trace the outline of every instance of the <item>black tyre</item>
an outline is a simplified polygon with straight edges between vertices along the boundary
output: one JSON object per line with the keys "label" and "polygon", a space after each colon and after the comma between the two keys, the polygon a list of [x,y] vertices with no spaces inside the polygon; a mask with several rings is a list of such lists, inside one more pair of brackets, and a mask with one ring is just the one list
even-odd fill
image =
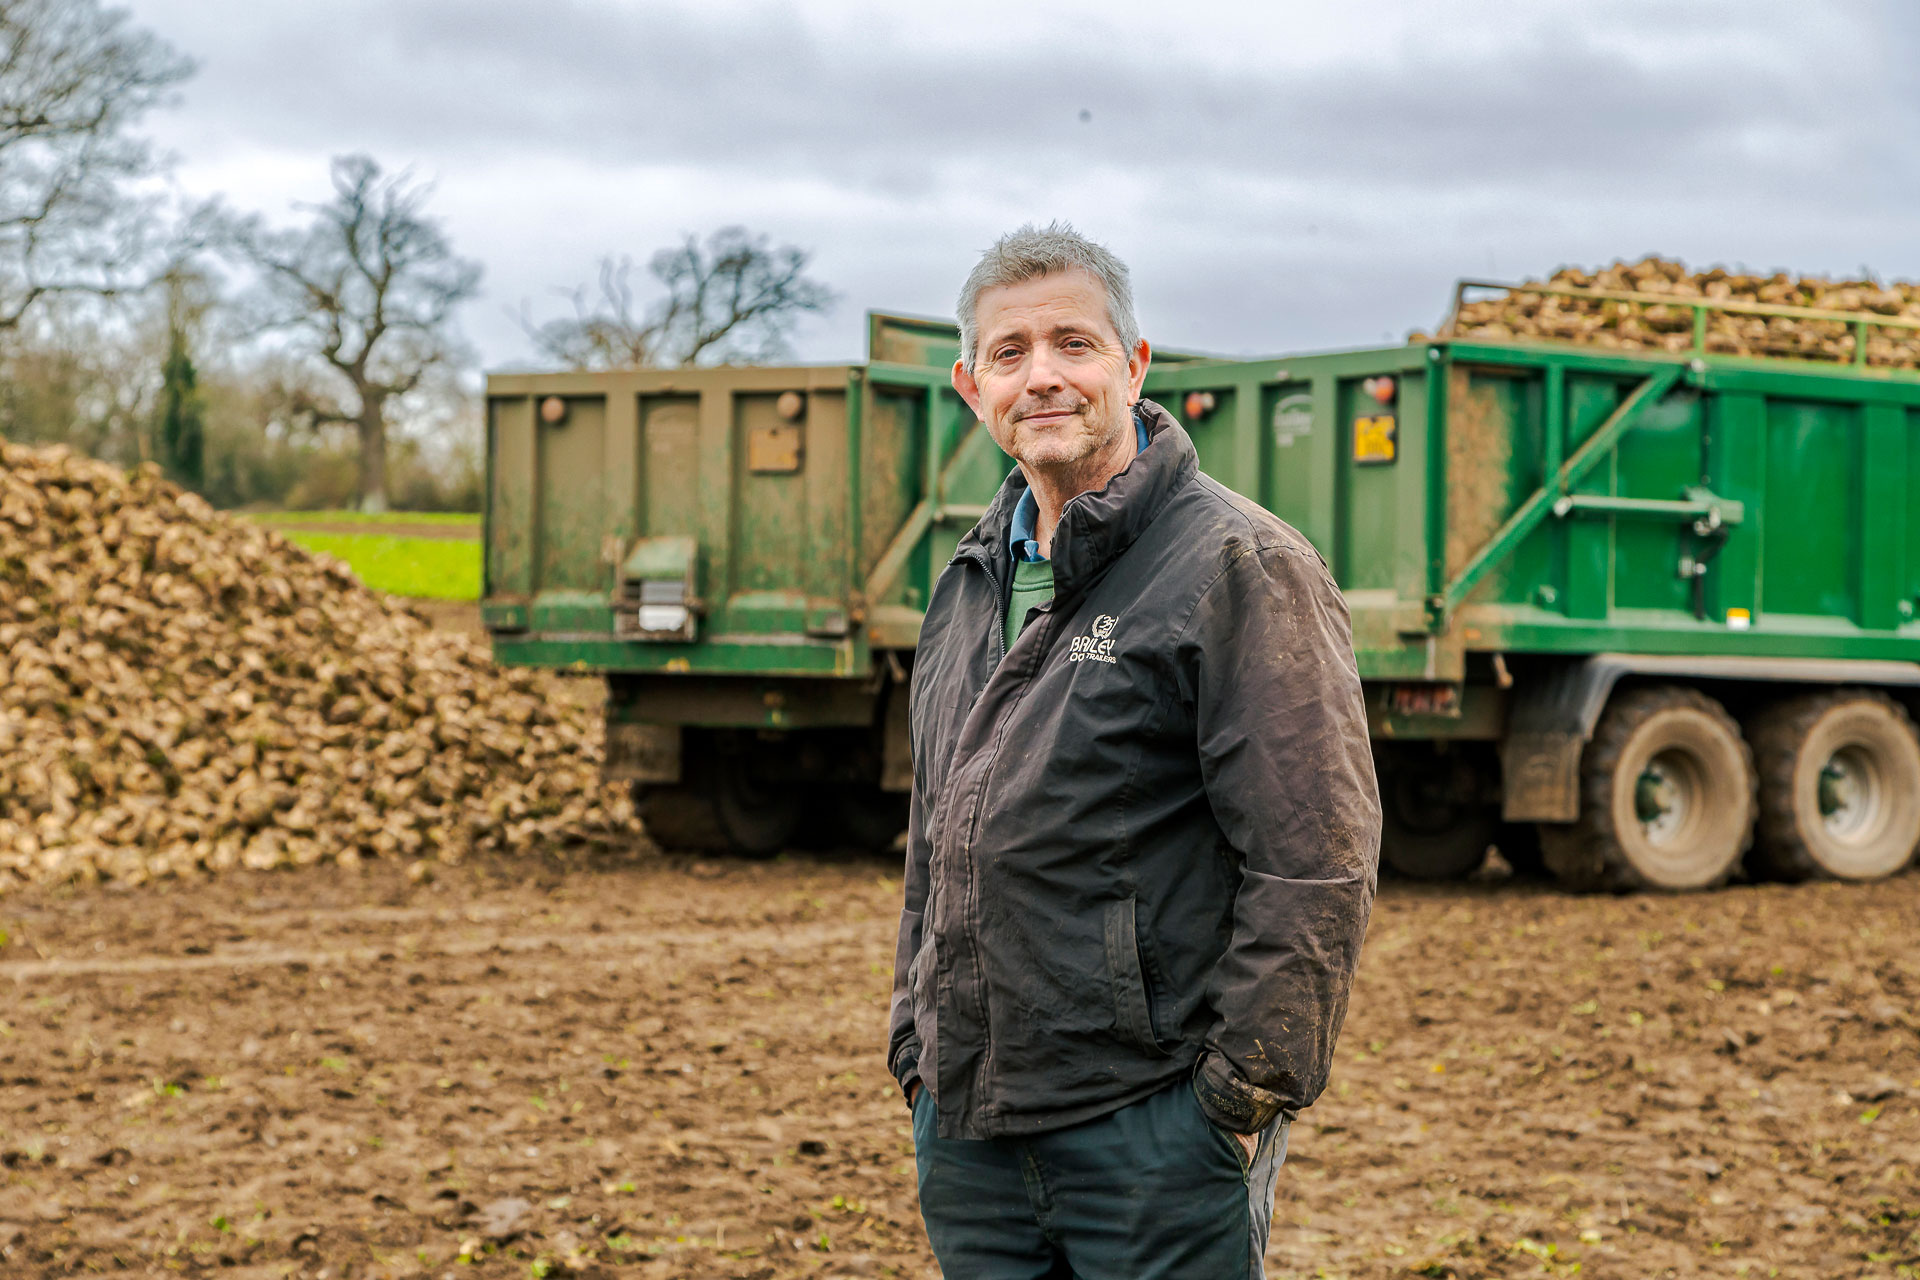
{"label": "black tyre", "polygon": [[728,852],[751,858],[768,858],[790,846],[798,830],[803,808],[798,787],[754,779],[738,757],[722,756],[707,765],[689,771],[688,779],[679,786],[634,788],[635,809],[649,835],[664,849],[700,852]]}
{"label": "black tyre", "polygon": [[1497,808],[1487,800],[1485,772],[1462,752],[1439,753],[1421,747],[1383,751],[1377,759],[1383,814],[1381,857],[1393,870],[1412,879],[1437,881],[1461,878],[1480,867],[1499,825]]}
{"label": "black tyre", "polygon": [[1622,891],[1644,888],[1698,890],[1721,884],[1732,874],[1752,840],[1757,782],[1752,758],[1736,724],[1718,702],[1690,688],[1663,686],[1616,693],[1582,755],[1581,817],[1572,824],[1542,824],[1539,829],[1544,863],[1559,879],[1576,889]]}
{"label": "black tyre", "polygon": [[1793,698],[1766,709],[1752,721],[1750,736],[1760,780],[1758,828],[1750,864],[1756,875],[1797,882],[1819,876],[1852,881],[1880,880],[1907,867],[1920,843],[1920,741],[1905,710],[1881,693],[1862,690],[1837,690]]}
{"label": "black tyre", "polygon": [[731,851],[752,858],[768,858],[789,847],[798,831],[803,810],[803,798],[797,785],[765,781],[752,777],[739,759],[724,757],[717,762],[712,785],[713,808],[719,826]]}
{"label": "black tyre", "polygon": [[727,839],[717,820],[711,795],[691,787],[635,784],[633,794],[635,810],[650,838],[663,849],[696,852],[725,852],[728,848]]}

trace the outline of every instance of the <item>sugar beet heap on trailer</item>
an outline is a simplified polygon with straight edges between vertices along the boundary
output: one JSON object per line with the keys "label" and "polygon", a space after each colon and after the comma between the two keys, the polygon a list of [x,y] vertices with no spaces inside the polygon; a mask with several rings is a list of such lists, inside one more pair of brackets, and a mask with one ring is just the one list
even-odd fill
{"label": "sugar beet heap on trailer", "polygon": [[[1348,596],[1388,816],[1386,855],[1405,874],[1441,878],[1478,866],[1489,844],[1584,888],[1707,888],[1735,874],[1877,878],[1904,868],[1920,840],[1920,749],[1909,713],[1920,690],[1920,521],[1908,519],[1908,491],[1920,492],[1920,376],[1869,361],[1869,333],[1920,330],[1912,319],[1664,297],[1694,316],[1687,350],[1633,350],[1450,333],[1398,347],[1253,361],[1157,360],[1146,391],[1181,417],[1209,474],[1276,511],[1318,546]],[[915,639],[928,589],[1011,466],[947,384],[952,327],[874,315],[866,365],[514,375],[489,379],[485,618],[499,661],[606,674],[609,774],[631,780],[661,842],[767,853],[803,836],[872,845],[898,834],[911,773],[904,721]],[[1722,355],[1706,349],[1707,320],[1753,313],[1853,334],[1829,361]],[[1582,296],[1582,305],[1655,306],[1639,293],[1502,286]]]}

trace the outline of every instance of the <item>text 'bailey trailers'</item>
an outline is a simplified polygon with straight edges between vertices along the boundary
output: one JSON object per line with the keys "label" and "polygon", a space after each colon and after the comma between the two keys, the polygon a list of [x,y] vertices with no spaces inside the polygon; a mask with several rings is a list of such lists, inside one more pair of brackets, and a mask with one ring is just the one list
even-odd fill
{"label": "text 'bailey trailers'", "polygon": [[[1920,689],[1920,521],[1908,517],[1909,494],[1920,495],[1920,374],[1867,363],[1717,355],[1699,341],[1706,315],[1745,305],[1697,299],[1692,350],[1652,351],[1441,335],[1398,347],[1249,361],[1157,357],[1146,390],[1183,421],[1207,472],[1291,522],[1321,550],[1348,597],[1387,807],[1386,858],[1405,873],[1440,878],[1476,867],[1490,843],[1579,887],[1705,888],[1734,874],[1875,878],[1903,868],[1920,842],[1920,750],[1907,709]],[[1011,466],[947,383],[957,341],[950,325],[874,315],[865,365],[493,375],[486,392],[489,472],[483,617],[500,662],[605,673],[609,773],[635,783],[643,814],[663,843],[771,852],[805,832],[830,841],[883,844],[900,830],[910,777],[905,700],[926,592]],[[1851,316],[1862,354],[1868,326],[1912,331],[1920,322]],[[1587,290],[1621,308],[1646,301]]]}

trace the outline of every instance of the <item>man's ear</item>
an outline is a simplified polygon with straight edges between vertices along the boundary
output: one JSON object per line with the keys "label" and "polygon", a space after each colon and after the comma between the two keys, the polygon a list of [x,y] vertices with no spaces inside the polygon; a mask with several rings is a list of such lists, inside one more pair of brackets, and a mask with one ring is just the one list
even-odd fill
{"label": "man's ear", "polygon": [[1128,360],[1130,396],[1131,401],[1137,403],[1141,397],[1145,377],[1151,360],[1151,349],[1146,339],[1140,339]]}
{"label": "man's ear", "polygon": [[975,414],[978,419],[984,421],[981,393],[975,378],[966,368],[963,361],[956,359],[951,372],[951,380],[954,388]]}

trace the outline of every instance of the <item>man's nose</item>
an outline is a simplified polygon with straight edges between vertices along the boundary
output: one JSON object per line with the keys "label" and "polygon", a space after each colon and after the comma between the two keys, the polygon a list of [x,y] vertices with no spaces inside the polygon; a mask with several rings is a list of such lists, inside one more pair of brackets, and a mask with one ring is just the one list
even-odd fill
{"label": "man's nose", "polygon": [[1032,392],[1049,392],[1063,388],[1065,380],[1055,354],[1048,345],[1043,344],[1035,349],[1028,366],[1027,391]]}

